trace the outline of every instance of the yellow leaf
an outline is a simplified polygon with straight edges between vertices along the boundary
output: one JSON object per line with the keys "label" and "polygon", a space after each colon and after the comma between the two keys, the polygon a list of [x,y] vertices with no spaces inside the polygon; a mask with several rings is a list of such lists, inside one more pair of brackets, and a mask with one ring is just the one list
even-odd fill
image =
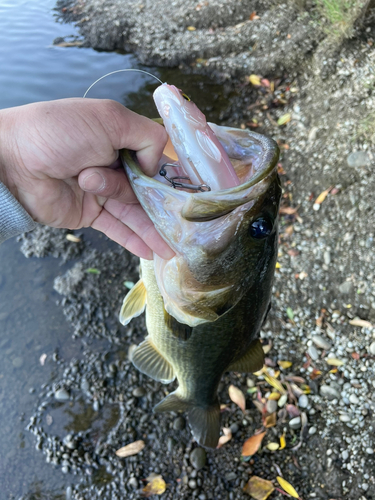
{"label": "yellow leaf", "polygon": [[228,390],[229,396],[232,402],[233,402],[244,412],[246,408],[246,402],[245,397],[243,393],[240,389],[233,385],[230,385]]}
{"label": "yellow leaf", "polygon": [[340,366],[344,365],[344,362],[338,359],[334,358],[327,358],[326,360],[327,364],[331,365],[332,366]]}
{"label": "yellow leaf", "polygon": [[284,125],[290,121],[291,119],[291,114],[289,113],[287,113],[283,115],[277,120],[277,124],[280,126]]}
{"label": "yellow leaf", "polygon": [[281,264],[278,262],[276,262],[276,267],[275,265],[276,269],[280,269],[281,268]]}
{"label": "yellow leaf", "polygon": [[279,366],[284,369],[286,369],[292,366],[292,362],[288,361],[278,361]]}
{"label": "yellow leaf", "polygon": [[266,416],[264,419],[263,425],[267,428],[269,428],[275,426],[277,422],[276,413],[277,412],[275,412],[271,414]]}
{"label": "yellow leaf", "polygon": [[277,476],[277,480],[282,489],[294,498],[299,498],[299,495],[291,484],[281,477],[279,476]]}
{"label": "yellow leaf", "polygon": [[189,31],[194,31],[197,29],[193,26],[188,26],[187,29]]}
{"label": "yellow leaf", "polygon": [[221,436],[220,437],[218,442],[217,449],[222,447],[225,444],[232,439],[232,432],[230,428],[223,427],[223,435]]}
{"label": "yellow leaf", "polygon": [[264,437],[266,433],[265,430],[264,432],[254,435],[249,438],[244,442],[242,450],[242,456],[251,456],[255,454],[258,450]]}
{"label": "yellow leaf", "polygon": [[269,400],[276,400],[276,401],[280,399],[280,393],[276,392],[272,392],[268,397]]}
{"label": "yellow leaf", "polygon": [[145,446],[145,444],[143,440],[139,440],[129,444],[121,448],[115,452],[118,457],[122,458],[138,454],[141,450],[142,451]]}
{"label": "yellow leaf", "polygon": [[162,476],[160,475],[152,474],[146,479],[149,481],[147,485],[143,488],[144,496],[148,497],[157,494],[155,495],[160,495],[164,493],[166,489],[166,484]]}
{"label": "yellow leaf", "polygon": [[279,449],[280,445],[278,443],[274,442],[271,442],[266,445],[267,449],[269,449],[271,451],[275,451]]}
{"label": "yellow leaf", "polygon": [[325,190],[321,193],[320,194],[316,199],[314,203],[320,205],[326,198],[332,188],[333,187],[329,187],[329,188]]}
{"label": "yellow leaf", "polygon": [[368,321],[357,318],[356,319],[350,320],[349,323],[350,325],[355,326],[367,328],[373,328],[373,325]]}
{"label": "yellow leaf", "polygon": [[243,491],[249,495],[255,500],[266,500],[271,494],[274,490],[274,487],[271,481],[266,480],[261,478],[257,476],[252,476],[244,488]]}
{"label": "yellow leaf", "polygon": [[261,84],[261,80],[260,76],[253,74],[249,76],[249,80],[252,85],[256,86],[260,86]]}
{"label": "yellow leaf", "polygon": [[266,374],[264,373],[263,375],[266,382],[277,390],[282,394],[285,394],[286,392],[284,388],[280,382],[274,377],[268,374]]}
{"label": "yellow leaf", "polygon": [[280,436],[280,449],[284,449],[286,447],[286,443],[285,434],[284,432],[282,436]]}

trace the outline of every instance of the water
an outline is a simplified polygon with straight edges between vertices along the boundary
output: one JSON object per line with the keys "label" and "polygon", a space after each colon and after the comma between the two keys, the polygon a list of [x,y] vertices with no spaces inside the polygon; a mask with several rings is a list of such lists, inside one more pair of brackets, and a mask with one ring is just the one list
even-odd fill
{"label": "water", "polygon": [[[18,243],[13,238],[0,246],[0,467],[1,499],[12,499],[27,494],[29,499],[65,500],[65,490],[75,479],[45,463],[45,457],[35,449],[35,439],[24,430],[36,406],[41,385],[58,377],[59,367],[51,358],[56,351],[63,358],[69,360],[73,357],[80,358],[81,342],[72,342],[70,329],[56,301],[60,298],[53,290],[53,279],[72,266],[71,262],[62,267],[55,258],[27,259],[18,251]],[[91,83],[104,74],[122,68],[141,67],[133,55],[117,53],[98,52],[90,49],[53,47],[52,43],[55,38],[79,35],[73,26],[56,22],[55,3],[51,0],[3,0],[0,4],[0,109],[37,101],[82,96]],[[153,79],[138,73],[119,73],[101,82],[90,92],[89,97],[114,98],[136,111],[151,117],[157,114],[150,94],[158,84]],[[142,68],[153,72],[163,80],[183,88],[212,120],[216,121],[226,100],[221,96],[221,88],[211,84],[200,77],[180,75],[177,70],[160,71],[155,68]],[[90,410],[77,402],[66,415],[53,415],[53,422],[67,429],[74,429],[79,425],[105,425],[106,420],[117,416],[103,415],[103,422],[93,422]],[[94,241],[101,238],[87,230],[85,237]],[[40,362],[41,356],[47,354],[44,365]],[[102,243],[108,247],[109,243],[102,238]]]}

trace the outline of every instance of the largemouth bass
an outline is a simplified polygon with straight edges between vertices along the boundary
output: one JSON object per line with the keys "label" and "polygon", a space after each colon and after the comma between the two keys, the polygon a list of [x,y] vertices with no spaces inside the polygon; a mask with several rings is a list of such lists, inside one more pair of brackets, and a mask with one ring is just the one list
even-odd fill
{"label": "largemouth bass", "polygon": [[[230,188],[198,193],[174,188],[160,176],[148,177],[140,168],[133,152],[122,150],[121,157],[128,177],[138,199],[162,236],[177,255],[167,262],[155,255],[153,261],[141,260],[141,280],[126,294],[119,319],[124,325],[146,309],[147,338],[132,351],[132,363],[143,373],[166,384],[177,378],[179,387],[155,406],[155,411],[186,411],[193,436],[200,445],[216,448],[220,432],[220,408],[216,389],[225,371],[254,372],[262,368],[264,357],[258,334],[268,311],[277,253],[278,231],[277,219],[281,190],[276,168],[279,147],[272,140],[250,131],[209,125],[230,160],[236,174],[228,173],[234,184]],[[179,114],[169,112],[163,119],[173,121],[169,125],[180,129],[180,138],[203,126],[201,118],[194,121],[194,108]],[[210,171],[210,160],[203,150],[200,161],[205,162],[206,178],[213,177],[220,168],[231,169],[225,164],[218,167],[217,158]],[[198,153],[185,151],[185,157],[196,158]],[[170,100],[170,106],[181,106],[181,101]],[[183,159],[179,157],[181,168],[185,174]],[[161,163],[172,160],[163,157]]]}

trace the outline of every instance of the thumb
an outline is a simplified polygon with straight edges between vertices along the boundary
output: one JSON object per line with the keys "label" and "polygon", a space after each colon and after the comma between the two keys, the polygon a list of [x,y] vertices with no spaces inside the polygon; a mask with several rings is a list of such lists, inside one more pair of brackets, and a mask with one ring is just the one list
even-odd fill
{"label": "thumb", "polygon": [[124,203],[139,203],[128,181],[124,171],[103,167],[90,167],[81,171],[78,177],[78,183],[82,190],[102,197],[114,199]]}

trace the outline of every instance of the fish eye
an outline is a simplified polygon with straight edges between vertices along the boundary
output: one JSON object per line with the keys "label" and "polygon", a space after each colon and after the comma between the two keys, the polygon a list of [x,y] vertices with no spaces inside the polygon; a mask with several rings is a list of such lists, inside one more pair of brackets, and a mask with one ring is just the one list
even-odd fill
{"label": "fish eye", "polygon": [[250,226],[249,230],[250,236],[256,239],[263,239],[269,236],[271,233],[273,229],[273,223],[270,218],[266,217],[259,217],[259,218],[253,221]]}
{"label": "fish eye", "polygon": [[190,101],[191,101],[190,97],[186,94],[182,92],[181,93],[182,96],[185,100]]}

